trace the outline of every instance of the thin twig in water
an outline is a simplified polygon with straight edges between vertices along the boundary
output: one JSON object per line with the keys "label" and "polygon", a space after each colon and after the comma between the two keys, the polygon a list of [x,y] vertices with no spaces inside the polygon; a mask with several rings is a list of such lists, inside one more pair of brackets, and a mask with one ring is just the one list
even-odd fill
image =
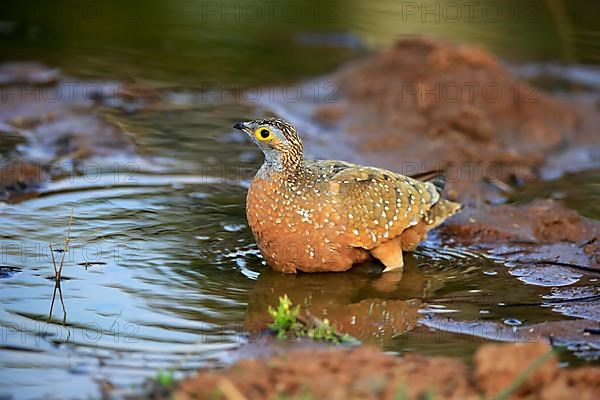
{"label": "thin twig in water", "polygon": [[579,245],[577,246],[581,248],[582,248],[588,245],[594,244],[597,240],[597,238],[593,238]]}
{"label": "thin twig in water", "polygon": [[63,311],[63,325],[65,325],[67,316],[66,310],[63,297],[62,291],[60,285],[60,281],[58,284],[59,297]]}
{"label": "thin twig in water", "polygon": [[70,236],[74,210],[72,208],[67,232],[65,240],[65,244],[63,252],[61,259],[60,265],[58,269],[58,273],[59,274],[55,275],[57,281],[60,280],[64,263],[64,261],[70,241]]}
{"label": "thin twig in water", "polygon": [[54,304],[55,303],[56,291],[58,287],[58,281],[56,281],[55,285],[50,309],[48,317],[48,322],[50,322],[52,316]]}
{"label": "thin twig in water", "polygon": [[63,326],[66,322],[67,315],[63,297],[60,282],[58,279],[55,283],[54,291],[48,318],[48,322],[51,322],[54,304],[55,303],[56,293],[58,289],[59,296],[59,300],[60,300],[63,311]]}
{"label": "thin twig in water", "polygon": [[55,276],[55,285],[49,313],[48,320],[50,323],[54,306],[57,289],[59,293],[59,297],[63,310],[63,326],[66,322],[67,315],[65,307],[60,282],[61,284],[61,276],[65,258],[68,248],[70,241],[70,236],[74,210],[72,207],[71,211],[68,228],[65,240],[65,244],[59,267],[57,266],[54,254],[52,243],[49,244],[53,266]]}
{"label": "thin twig in water", "polygon": [[55,275],[55,280],[58,275],[58,272],[54,255],[54,251],[52,245],[52,243],[49,243],[49,247],[51,252],[51,255],[53,266],[54,271]]}

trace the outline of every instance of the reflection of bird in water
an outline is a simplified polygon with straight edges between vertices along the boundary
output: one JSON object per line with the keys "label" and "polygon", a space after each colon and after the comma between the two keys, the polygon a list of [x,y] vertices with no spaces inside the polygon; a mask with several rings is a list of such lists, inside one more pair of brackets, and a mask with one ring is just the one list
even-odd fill
{"label": "reflection of bird in water", "polygon": [[[380,269],[369,263],[364,264],[345,274],[300,274],[290,277],[266,268],[260,275],[256,285],[250,294],[244,327],[251,332],[259,332],[265,329],[272,320],[267,311],[269,306],[276,306],[281,296],[287,294],[295,305],[300,305],[302,311],[320,319],[327,318],[340,332],[347,333],[365,342],[384,344],[394,337],[412,329],[416,326],[418,309],[421,305],[420,297],[428,283],[424,276],[413,263],[411,256],[402,280],[398,282],[381,282],[388,274],[380,275]],[[392,293],[390,289],[392,285],[397,289]]]}
{"label": "reflection of bird in water", "polygon": [[253,181],[247,196],[247,213],[248,221],[261,251],[270,266],[279,271],[288,273],[330,271],[344,271],[372,256],[380,260],[386,267],[385,271],[401,269],[404,265],[402,251],[413,251],[426,234],[460,209],[460,205],[441,198],[440,193],[443,186],[443,177],[439,176],[428,183],[378,168],[360,166],[340,161],[303,161],[302,143],[294,127],[277,117],[238,123],[234,127],[247,133],[265,155],[265,161]]}

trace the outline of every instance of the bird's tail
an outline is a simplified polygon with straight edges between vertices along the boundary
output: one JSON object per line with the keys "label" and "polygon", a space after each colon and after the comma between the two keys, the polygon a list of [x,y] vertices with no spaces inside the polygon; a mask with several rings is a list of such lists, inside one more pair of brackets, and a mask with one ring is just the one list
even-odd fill
{"label": "bird's tail", "polygon": [[437,203],[430,209],[428,213],[427,224],[427,230],[433,229],[443,223],[447,219],[461,210],[463,206],[459,203],[444,199],[442,199]]}
{"label": "bird's tail", "polygon": [[432,170],[412,175],[410,177],[414,179],[420,180],[425,182],[429,182],[433,184],[440,195],[443,191],[446,183],[446,177],[444,169],[439,169],[435,170]]}
{"label": "bird's tail", "polygon": [[[458,212],[462,209],[462,204],[441,198],[429,211],[428,216],[427,231],[438,226],[448,218]],[[445,169],[437,169],[413,175],[411,177],[425,182],[429,182],[433,184],[440,195],[441,196],[446,183]]]}

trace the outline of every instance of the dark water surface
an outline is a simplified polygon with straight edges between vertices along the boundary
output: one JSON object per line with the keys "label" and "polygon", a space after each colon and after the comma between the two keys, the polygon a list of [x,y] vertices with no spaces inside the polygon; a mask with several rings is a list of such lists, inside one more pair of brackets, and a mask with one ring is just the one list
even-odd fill
{"label": "dark water surface", "polygon": [[[404,276],[380,275],[378,265],[366,265],[346,274],[283,276],[264,267],[245,220],[244,201],[249,181],[262,158],[254,147],[233,134],[231,124],[260,112],[256,107],[232,102],[230,89],[283,85],[322,76],[347,61],[403,35],[425,33],[482,45],[515,64],[586,66],[596,84],[600,78],[594,65],[600,63],[600,28],[594,20],[600,6],[582,2],[531,2],[511,6],[485,1],[480,4],[502,9],[502,17],[495,21],[492,7],[456,21],[451,8],[438,12],[440,20],[422,19],[419,9],[404,9],[396,2],[292,2],[303,14],[299,18],[276,11],[272,20],[267,15],[267,2],[242,2],[240,7],[256,6],[262,13],[260,18],[222,13],[222,7],[235,7],[236,2],[162,1],[131,2],[118,0],[93,7],[87,2],[8,2],[2,5],[0,48],[4,61],[31,60],[45,63],[79,79],[104,80],[135,79],[150,86],[171,87],[173,101],[186,103],[181,110],[124,113],[110,109],[100,111],[123,126],[136,144],[138,157],[96,160],[89,172],[52,183],[41,197],[15,204],[0,204],[2,256],[0,263],[0,393],[18,398],[98,396],[100,383],[106,380],[119,388],[128,388],[166,368],[185,373],[204,366],[222,365],[224,352],[248,341],[246,330],[265,322],[266,309],[285,293],[317,315],[336,321],[356,336],[395,352],[415,351],[467,358],[484,339],[457,333],[442,333],[417,324],[420,320],[447,317],[488,322],[512,329],[516,325],[569,319],[561,309],[544,302],[560,295],[561,285],[583,296],[597,296],[598,277],[560,269],[555,285],[544,286],[514,276],[503,264],[475,251],[443,245],[435,235],[408,260]],[[526,188],[514,201],[560,196],[587,217],[598,218],[598,172],[575,173],[566,180]],[[55,286],[48,242],[53,244],[57,260],[72,208],[75,212],[60,292]],[[207,101],[201,91],[210,91],[218,98]],[[446,6],[451,2],[426,2],[432,7]]]}

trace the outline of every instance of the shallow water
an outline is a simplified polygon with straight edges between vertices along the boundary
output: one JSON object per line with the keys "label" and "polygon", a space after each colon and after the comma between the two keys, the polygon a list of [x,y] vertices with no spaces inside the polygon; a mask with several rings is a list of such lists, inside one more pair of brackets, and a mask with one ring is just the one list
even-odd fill
{"label": "shallow water", "polygon": [[[137,157],[88,161],[82,173],[52,183],[39,198],[0,207],[2,258],[0,262],[0,393],[22,398],[98,396],[99,384],[105,380],[125,389],[169,367],[181,373],[224,363],[224,352],[254,339],[247,331],[264,327],[268,308],[284,293],[316,315],[326,317],[360,339],[400,353],[411,351],[467,358],[483,340],[473,326],[456,324],[453,329],[429,330],[439,320],[483,321],[505,329],[494,339],[509,340],[504,330],[585,315],[585,301],[573,305],[573,298],[598,298],[598,276],[564,268],[553,272],[550,284],[505,265],[500,258],[444,243],[434,235],[415,254],[407,257],[405,274],[380,276],[381,267],[370,263],[345,274],[283,276],[264,267],[244,218],[244,199],[248,184],[261,159],[257,149],[231,132],[232,123],[261,112],[261,108],[232,102],[227,88],[224,99],[206,101],[199,91],[204,83],[234,82],[261,86],[325,74],[348,59],[360,56],[357,41],[367,45],[385,44],[398,35],[426,31],[431,24],[396,25],[371,23],[390,16],[389,5],[340,8],[340,20],[334,23],[310,20],[295,24],[280,23],[281,36],[255,24],[244,24],[244,30],[211,20],[199,25],[192,19],[199,6],[192,1],[185,7],[166,6],[166,2],[153,1],[137,15],[144,27],[118,24],[116,33],[103,24],[88,26],[79,39],[68,35],[84,25],[78,18],[59,28],[60,22],[23,9],[16,11],[17,28],[2,45],[15,58],[34,58],[86,79],[118,79],[133,76],[161,87],[184,87],[170,90],[172,102],[185,104],[177,110],[130,112],[101,107],[100,113],[123,125],[136,143]],[[513,23],[499,24],[479,42],[514,62],[542,61],[599,62],[591,37],[599,35],[583,22],[564,39],[562,52],[540,45],[541,39],[556,28],[542,13],[538,24],[518,25],[530,33],[518,39],[522,52],[514,53]],[[528,201],[535,197],[563,196],[567,205],[597,219],[597,172],[581,172],[564,181],[526,187],[513,201]],[[75,213],[60,288],[54,284],[50,242],[59,261],[72,208]],[[447,24],[447,37],[458,40],[468,37],[480,24]],[[170,16],[161,31],[147,27],[152,25],[163,12]],[[29,37],[33,25],[43,30],[34,40]],[[82,39],[96,36],[93,52]],[[307,146],[309,154],[318,154],[318,145]],[[329,46],[314,46],[315,40],[326,40]],[[584,12],[573,5],[572,13],[579,15]],[[157,49],[152,41],[162,37]],[[343,33],[340,37],[322,32]]]}

